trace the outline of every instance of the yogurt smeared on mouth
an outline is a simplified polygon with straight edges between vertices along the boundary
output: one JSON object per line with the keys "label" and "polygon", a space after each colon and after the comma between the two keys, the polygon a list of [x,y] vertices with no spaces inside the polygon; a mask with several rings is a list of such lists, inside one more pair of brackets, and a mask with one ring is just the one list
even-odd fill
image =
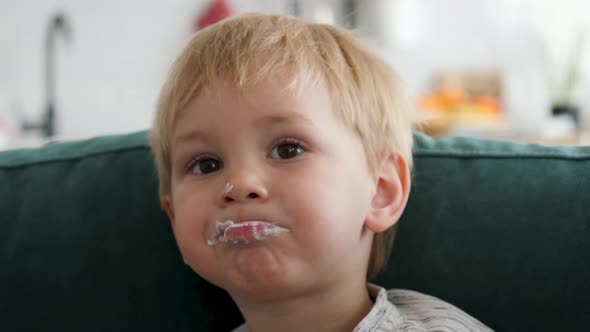
{"label": "yogurt smeared on mouth", "polygon": [[268,222],[260,221],[248,221],[236,223],[230,220],[227,220],[223,222],[216,221],[214,234],[207,240],[208,245],[213,246],[219,242],[226,243],[247,243],[251,241],[258,241],[263,240],[269,237],[278,235],[289,231],[288,229]]}

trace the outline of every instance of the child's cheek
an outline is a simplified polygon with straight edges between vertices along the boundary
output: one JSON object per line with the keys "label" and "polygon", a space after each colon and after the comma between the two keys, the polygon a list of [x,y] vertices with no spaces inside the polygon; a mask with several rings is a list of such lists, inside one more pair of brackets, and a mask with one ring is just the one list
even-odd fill
{"label": "child's cheek", "polygon": [[194,203],[190,200],[180,200],[175,204],[176,208],[176,219],[175,224],[177,236],[184,241],[197,244],[199,242],[206,243],[207,235],[208,218],[205,210],[208,209],[202,204]]}
{"label": "child's cheek", "polygon": [[192,186],[180,184],[176,189],[173,201],[175,217],[174,228],[174,234],[179,248],[186,263],[195,269],[200,259],[198,254],[203,252],[202,247],[207,245],[207,234],[209,215],[208,217],[209,206],[203,202],[207,201],[199,192],[191,189]]}
{"label": "child's cheek", "polygon": [[287,213],[294,223],[296,228],[303,232],[302,236],[305,240],[314,243],[309,243],[310,246],[315,246],[320,244],[330,237],[333,227],[340,221],[336,220],[339,213],[344,208],[342,205],[338,206],[334,205],[335,195],[338,191],[338,182],[327,176],[319,177],[314,175],[306,180],[302,180],[292,183],[289,187],[285,186],[295,193],[305,193],[307,194],[287,195],[288,199],[283,201]]}
{"label": "child's cheek", "polygon": [[203,230],[202,223],[198,222],[197,217],[189,213],[179,212],[177,216],[177,221],[175,225],[174,232],[178,247],[182,255],[184,262],[192,268],[197,274],[202,268],[202,264],[207,261],[203,256],[204,252],[203,250],[204,244],[206,247],[206,239],[203,235],[202,228]]}

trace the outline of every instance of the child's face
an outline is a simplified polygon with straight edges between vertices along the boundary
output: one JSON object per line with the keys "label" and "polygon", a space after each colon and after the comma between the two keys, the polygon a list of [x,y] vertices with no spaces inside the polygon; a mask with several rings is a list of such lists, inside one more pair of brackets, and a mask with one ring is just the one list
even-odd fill
{"label": "child's face", "polygon": [[[350,278],[364,281],[373,234],[363,227],[375,190],[375,181],[369,172],[363,147],[357,135],[342,123],[334,112],[327,87],[323,84],[305,88],[299,97],[284,89],[280,80],[265,81],[242,93],[229,83],[223,81],[200,94],[177,116],[172,143],[172,196],[164,199],[164,204],[173,224],[174,232],[185,262],[203,277],[227,290],[236,300],[245,296],[266,297],[292,296]],[[215,222],[225,220],[241,221],[258,220],[278,224],[290,231],[265,240],[239,244],[221,243],[211,246],[206,243],[215,229]],[[226,193],[227,182],[234,187]]]}

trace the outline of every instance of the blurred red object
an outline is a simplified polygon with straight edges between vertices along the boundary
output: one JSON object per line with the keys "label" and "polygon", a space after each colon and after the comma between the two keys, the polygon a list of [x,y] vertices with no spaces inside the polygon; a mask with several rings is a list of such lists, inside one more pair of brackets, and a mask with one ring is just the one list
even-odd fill
{"label": "blurred red object", "polygon": [[213,0],[209,7],[206,10],[203,15],[199,17],[195,25],[195,31],[203,28],[207,26],[215,23],[223,19],[232,15],[232,11],[229,5],[226,0]]}

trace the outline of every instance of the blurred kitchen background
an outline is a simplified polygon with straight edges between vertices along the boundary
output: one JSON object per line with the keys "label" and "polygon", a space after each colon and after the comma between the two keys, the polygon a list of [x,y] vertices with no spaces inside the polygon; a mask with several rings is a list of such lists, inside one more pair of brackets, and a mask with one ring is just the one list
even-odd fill
{"label": "blurred kitchen background", "polygon": [[424,123],[421,129],[434,136],[463,135],[554,144],[587,144],[590,128],[590,50],[587,45],[590,32],[590,21],[585,17],[590,10],[590,1],[582,0],[101,0],[0,0],[0,150],[41,145],[49,141],[78,139],[107,134],[115,134],[147,129],[150,125],[158,93],[170,64],[191,35],[201,27],[220,18],[245,12],[284,13],[348,27],[380,53],[400,74],[407,86],[414,106]]}

